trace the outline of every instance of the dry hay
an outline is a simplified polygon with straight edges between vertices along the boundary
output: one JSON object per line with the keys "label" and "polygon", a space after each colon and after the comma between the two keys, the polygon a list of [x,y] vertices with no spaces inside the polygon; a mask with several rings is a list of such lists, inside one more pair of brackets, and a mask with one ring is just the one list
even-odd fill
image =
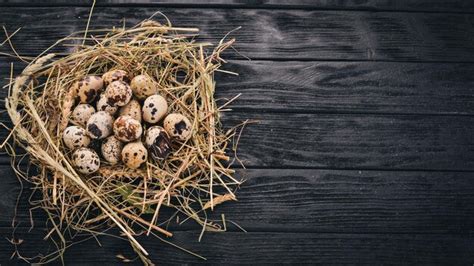
{"label": "dry hay", "polygon": [[[239,134],[236,127],[225,131],[220,123],[220,114],[233,99],[218,107],[214,97],[215,89],[214,74],[225,61],[220,56],[221,52],[232,45],[235,40],[221,41],[215,48],[209,43],[199,43],[195,39],[198,29],[173,27],[169,21],[164,25],[149,19],[134,27],[96,30],[73,52],[54,61],[56,55],[45,52],[30,63],[18,77],[11,82],[6,103],[7,111],[14,125],[11,136],[15,143],[25,149],[29,155],[31,163],[38,168],[37,175],[31,176],[17,169],[17,173],[33,184],[36,190],[41,192],[42,199],[36,203],[47,213],[51,227],[48,236],[56,240],[58,251],[41,258],[39,262],[45,263],[61,257],[70,240],[65,236],[77,232],[86,232],[96,236],[102,234],[111,227],[119,228],[122,236],[127,238],[144,263],[151,264],[147,250],[136,240],[136,236],[143,233],[171,237],[172,233],[164,229],[158,220],[167,221],[174,217],[158,217],[163,207],[173,208],[177,213],[200,224],[204,231],[223,231],[226,226],[207,218],[206,211],[223,202],[236,199],[235,191],[241,182],[234,177],[234,170],[229,167],[237,157],[231,161],[227,154],[235,152]],[[86,176],[74,170],[69,152],[61,140],[62,132],[68,124],[75,97],[75,91],[70,89],[75,81],[87,75],[101,75],[111,69],[123,69],[133,76],[145,73],[155,78],[160,94],[166,98],[169,104],[169,112],[178,112],[188,117],[193,125],[193,135],[189,141],[173,143],[174,151],[165,161],[158,163],[149,158],[145,166],[135,170],[129,169],[122,165],[112,166],[102,163],[99,171],[91,176]],[[82,42],[85,32],[79,32],[57,42],[59,43]],[[9,149],[14,157],[13,149]]]}

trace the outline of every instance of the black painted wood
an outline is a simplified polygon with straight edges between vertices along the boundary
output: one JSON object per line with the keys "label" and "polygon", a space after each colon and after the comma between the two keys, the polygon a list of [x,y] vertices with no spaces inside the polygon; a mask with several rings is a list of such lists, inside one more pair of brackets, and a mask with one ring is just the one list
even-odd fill
{"label": "black painted wood", "polygon": [[[467,14],[458,14],[371,12],[327,11],[230,9],[144,8],[132,7],[128,8],[98,7],[92,20],[92,28],[103,27],[122,26],[121,20],[125,18],[128,25],[132,25],[150,16],[156,11],[160,10],[170,17],[176,25],[198,27],[202,30],[202,40],[215,42],[227,32],[240,26],[243,28],[231,35],[239,40],[235,47],[243,54],[255,59],[302,60],[328,60],[413,61],[449,61],[474,62],[473,15]],[[53,44],[55,40],[77,31],[85,29],[89,9],[84,7],[36,8],[27,8],[7,7],[0,10],[3,25],[11,32],[22,26],[23,30],[11,39],[20,53],[36,54]],[[231,53],[227,57],[242,58],[238,55]],[[4,52],[8,50],[4,47],[0,51]],[[59,48],[55,51],[65,51]]]}
{"label": "black painted wood", "polygon": [[[234,221],[250,232],[288,232],[329,233],[333,232],[346,233],[412,233],[425,234],[442,233],[469,234],[474,225],[474,180],[471,173],[409,172],[318,170],[285,170],[251,169],[238,171],[237,177],[247,180],[238,192],[238,202],[231,202],[220,205],[210,214],[209,219],[221,220],[221,214],[225,214],[226,220]],[[14,216],[20,227],[30,227],[30,206],[27,201],[30,193],[25,187],[15,215],[14,208],[20,191],[18,182],[13,176],[13,172],[8,165],[0,165],[0,175],[6,177],[0,190],[0,227],[9,227]],[[199,225],[192,221],[179,225],[172,221],[167,227],[172,231],[200,230]],[[32,212],[36,227],[44,226],[45,214],[40,210]],[[164,209],[160,216],[167,217],[173,213]],[[241,231],[228,222],[229,231]]]}
{"label": "black painted wood", "polygon": [[[170,225],[175,233],[173,241],[208,258],[208,263],[219,264],[307,263],[334,264],[433,264],[465,265],[474,262],[474,241],[472,237],[474,202],[473,183],[474,161],[472,65],[474,52],[472,18],[473,6],[470,1],[455,0],[447,2],[437,0],[369,1],[249,1],[179,2],[159,4],[149,1],[126,2],[110,0],[99,1],[92,27],[119,25],[123,17],[131,25],[159,10],[164,11],[178,26],[199,26],[203,31],[203,40],[211,40],[238,26],[245,27],[234,35],[238,40],[237,48],[246,55],[260,60],[249,62],[232,53],[225,56],[234,59],[226,68],[241,73],[239,77],[218,75],[218,97],[229,98],[242,91],[241,100],[232,105],[236,112],[224,114],[223,120],[226,127],[248,118],[260,120],[260,124],[249,126],[241,140],[240,155],[251,169],[238,169],[238,176],[248,179],[239,192],[239,202],[218,206],[215,217],[222,213],[251,232],[245,234],[229,224],[229,232],[222,234],[205,234],[202,244],[197,242],[200,231],[196,224]],[[20,54],[35,55],[64,35],[84,28],[89,9],[86,2],[31,2],[0,0],[0,22],[11,32],[21,25],[25,27],[13,39]],[[7,164],[9,157],[0,154],[0,263],[7,265],[18,262],[8,260],[13,249],[6,239],[11,237],[10,223],[19,186]],[[127,242],[110,238],[100,238],[103,246],[99,248],[93,239],[69,250],[65,257],[67,264],[116,264],[115,255],[120,253],[132,258],[132,253]],[[51,246],[42,240],[46,232],[44,215],[35,211],[36,228],[29,234],[27,193],[18,208],[17,237],[26,240],[19,248],[30,255]],[[156,240],[142,239],[156,263],[205,263]],[[7,77],[9,58],[2,56],[0,60],[0,79]],[[7,131],[0,130],[0,143]],[[8,120],[2,111],[0,122]],[[346,11],[328,11],[324,9],[338,9]],[[55,51],[67,51],[63,46]]]}
{"label": "black painted wood", "polygon": [[[396,1],[388,0],[366,0],[362,1],[354,0],[297,0],[293,1],[289,0],[267,0],[263,1],[253,0],[152,0],[136,0],[132,1],[116,0],[98,0],[95,6],[113,6],[128,7],[133,6],[174,7],[227,8],[253,8],[276,9],[321,9],[326,10],[330,9],[343,10],[382,10],[405,11],[446,12],[474,12],[474,5],[472,1],[466,0],[453,0],[449,1],[439,0],[400,0]],[[64,0],[34,1],[28,0],[0,0],[0,6],[91,6],[91,1],[85,0],[68,1]]]}
{"label": "black painted wood", "polygon": [[[357,62],[323,62],[237,61],[233,60],[223,68],[240,74],[237,76],[220,73],[216,73],[217,91],[216,97],[221,99],[221,104],[237,95],[242,94],[230,107],[235,110],[252,112],[264,110],[268,112],[317,113],[354,113],[383,114],[457,115],[474,115],[474,64],[452,63],[439,64],[435,63]],[[4,83],[8,83],[10,72],[10,61],[14,63],[14,74],[20,73],[25,64],[9,58],[2,58],[0,62],[0,80]],[[1,90],[0,98],[6,97],[7,90]]]}
{"label": "black painted wood", "polygon": [[[205,261],[184,253],[169,245],[151,238],[146,239],[144,246],[152,252],[151,258],[156,262],[162,264],[224,264],[228,265],[319,264],[328,265],[355,264],[378,264],[469,265],[474,259],[474,239],[469,236],[452,235],[386,234],[359,234],[256,232],[244,233],[237,232],[211,233],[205,234],[201,243],[197,241],[200,231],[177,232],[171,241],[207,258]],[[108,237],[99,237],[100,247],[94,239],[74,246],[66,252],[65,261],[67,265],[79,265],[90,264],[115,265],[120,261],[115,257],[118,253],[129,258],[134,258],[126,242]],[[42,236],[43,232],[35,232],[19,235],[24,241],[18,249],[26,255],[35,255],[38,248],[38,241]],[[0,244],[0,263],[9,265],[13,262],[8,259],[13,250],[6,240],[1,239]],[[39,248],[44,250],[47,243],[43,242]],[[0,234],[4,234],[5,229],[0,227]],[[26,237],[34,237],[32,241]],[[139,261],[133,264],[139,265]]]}
{"label": "black painted wood", "polygon": [[[240,140],[239,156],[248,168],[309,168],[354,169],[411,170],[474,171],[474,135],[470,134],[474,131],[474,116],[439,116],[393,115],[343,114],[249,113],[245,112],[231,112],[223,115],[222,120],[225,128],[241,123],[244,119],[258,120],[259,124],[254,124],[246,128]],[[1,131],[0,139],[5,138],[7,131]],[[1,162],[9,159],[0,157]]]}

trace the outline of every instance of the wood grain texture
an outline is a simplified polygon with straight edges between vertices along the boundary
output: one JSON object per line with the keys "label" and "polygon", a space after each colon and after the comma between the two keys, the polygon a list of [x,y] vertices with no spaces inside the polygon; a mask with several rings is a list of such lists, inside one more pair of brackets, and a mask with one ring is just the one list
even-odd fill
{"label": "wood grain texture", "polygon": [[[213,8],[254,8],[277,9],[326,9],[349,10],[381,10],[404,11],[452,12],[474,12],[474,5],[472,1],[466,0],[453,0],[449,1],[439,0],[400,0],[396,1],[388,0],[366,0],[362,1],[354,0],[298,0],[294,1],[288,0],[244,0],[246,1],[238,0],[135,0],[131,1],[117,0],[98,0],[95,6],[113,6],[128,7],[132,6],[175,7],[190,7]],[[0,0],[0,6],[90,6],[92,2],[84,0],[73,1],[61,0],[38,1],[24,0]]]}
{"label": "wood grain texture", "polygon": [[[121,26],[121,20],[125,18],[128,25],[132,25],[148,17],[159,10],[169,16],[175,25],[197,27],[201,28],[202,40],[216,42],[227,32],[242,25],[242,29],[232,34],[238,41],[235,47],[243,54],[255,59],[302,60],[328,60],[413,61],[449,61],[474,62],[473,15],[464,14],[411,13],[327,11],[238,9],[207,9],[135,7],[125,8],[97,7],[92,20],[91,28]],[[7,7],[0,10],[1,23],[11,32],[22,26],[22,31],[12,38],[19,53],[36,54],[53,44],[55,40],[85,28],[89,9],[84,7],[33,8],[23,7]],[[229,53],[229,58],[242,58],[239,54]],[[65,47],[59,48],[55,51],[65,51]],[[4,52],[9,50],[3,47],[0,51]]]}
{"label": "wood grain texture", "polygon": [[[371,115],[367,114],[311,114],[230,112],[223,115],[222,121],[226,129],[247,119],[260,121],[259,123],[248,126],[240,139],[239,156],[247,167],[258,168],[307,168],[409,170],[474,171],[474,134],[474,117],[470,116]],[[7,133],[4,129],[0,134],[0,139],[4,139]],[[0,157],[0,162],[5,162],[8,158]],[[4,112],[1,117],[6,121]]]}
{"label": "wood grain texture", "polygon": [[[210,214],[209,219],[221,220],[221,214],[225,214],[226,220],[234,221],[250,232],[302,232],[315,233],[319,232],[360,233],[442,233],[469,234],[474,226],[474,180],[471,173],[408,172],[317,170],[284,170],[250,169],[238,171],[237,178],[246,180],[238,192],[238,202],[230,202],[220,205]],[[14,216],[21,228],[30,227],[30,207],[28,201],[30,190],[25,188],[15,216],[15,207],[17,196],[20,192],[19,185],[10,166],[0,164],[0,176],[4,177],[0,191],[0,227],[9,227]],[[199,226],[191,221],[178,226],[174,221],[167,226],[172,231],[200,230]],[[37,210],[32,213],[36,226],[45,226],[46,216],[42,211]],[[167,220],[173,212],[165,209],[159,216]],[[228,222],[228,231],[240,231]]]}
{"label": "wood grain texture", "polygon": [[252,125],[247,128],[240,141],[240,157],[249,167],[286,168],[314,168],[358,169],[441,170],[474,170],[474,137],[471,133],[474,129],[474,117],[447,116],[437,117],[399,115],[395,116],[378,115],[308,114],[239,113],[231,112],[222,117],[225,125],[235,124],[245,118],[259,120],[259,124]]}
{"label": "wood grain texture", "polygon": [[[265,110],[267,112],[317,113],[363,113],[447,115],[474,115],[474,64],[450,63],[443,64],[429,63],[345,62],[321,62],[239,61],[233,60],[223,68],[240,74],[238,76],[216,73],[217,92],[216,97],[221,99],[220,104],[241,93],[239,99],[231,104],[231,109],[250,112]],[[15,60],[4,58],[0,63],[0,84],[8,84],[10,61],[15,63],[14,73],[19,74],[25,65]],[[0,90],[0,98],[6,97],[7,90]]]}
{"label": "wood grain texture", "polygon": [[[474,240],[471,236],[449,235],[387,234],[348,234],[263,232],[247,233],[232,232],[220,233],[209,233],[205,234],[201,243],[197,241],[200,231],[177,232],[171,242],[180,245],[207,258],[207,262],[199,259],[155,239],[149,238],[139,238],[150,252],[152,258],[156,263],[173,265],[180,264],[258,265],[293,264],[316,264],[331,265],[360,264],[368,265],[379,264],[456,265],[469,265],[474,259]],[[66,265],[88,265],[92,263],[104,265],[115,265],[120,261],[114,257],[119,253],[129,258],[134,258],[126,242],[108,237],[99,237],[100,247],[94,239],[74,246],[66,252],[65,259]],[[27,233],[23,231],[17,236],[25,241],[18,248],[25,255],[36,255],[38,248],[45,250],[48,243],[41,240],[43,233]],[[8,259],[13,251],[7,240],[0,239],[0,256],[2,264],[10,265],[12,261]],[[5,232],[6,228],[0,228],[0,234]],[[43,241],[42,245],[38,247],[38,241]],[[132,265],[141,265],[138,261]]]}
{"label": "wood grain texture", "polygon": [[[260,121],[259,123],[248,126],[241,137],[239,147],[239,157],[247,167],[258,168],[308,168],[353,169],[410,170],[474,171],[474,135],[470,134],[474,131],[474,116],[438,116],[398,115],[336,114],[249,113],[232,112],[224,114],[222,119],[224,127],[228,128],[247,119]],[[0,134],[0,139],[4,139],[7,133],[4,129]],[[0,156],[0,162],[6,163],[7,158]]]}

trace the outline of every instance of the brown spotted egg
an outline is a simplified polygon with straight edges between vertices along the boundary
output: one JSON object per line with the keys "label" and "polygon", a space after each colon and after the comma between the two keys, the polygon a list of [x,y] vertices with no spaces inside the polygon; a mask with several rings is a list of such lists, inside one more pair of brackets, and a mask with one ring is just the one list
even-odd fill
{"label": "brown spotted egg", "polygon": [[113,117],[108,113],[104,111],[101,111],[97,112],[91,116],[87,123],[87,132],[90,137],[94,139],[102,139],[108,137],[112,132],[113,121]]}
{"label": "brown spotted egg", "polygon": [[133,92],[136,97],[140,99],[144,99],[152,95],[157,93],[157,85],[151,77],[147,75],[139,75],[135,77],[131,81],[130,85]]}
{"label": "brown spotted egg", "polygon": [[97,110],[99,111],[103,111],[107,112],[112,115],[113,115],[117,112],[118,108],[118,107],[113,106],[109,105],[106,97],[104,93],[102,93],[99,98],[99,99],[96,104]]}
{"label": "brown spotted egg", "polygon": [[115,121],[113,125],[113,129],[115,137],[121,141],[128,142],[133,141],[139,138],[142,134],[143,129],[140,122],[134,119],[130,116],[119,116]]}
{"label": "brown spotted egg", "polygon": [[81,173],[86,174],[90,174],[95,172],[99,169],[100,165],[100,161],[99,157],[96,152],[91,149],[82,147],[76,150],[72,155],[73,163],[76,169]]}
{"label": "brown spotted egg", "polygon": [[77,95],[78,98],[81,103],[90,103],[95,100],[95,99],[103,87],[103,79],[97,76],[88,76],[76,83]]}
{"label": "brown spotted egg", "polygon": [[123,70],[112,70],[103,74],[102,78],[105,84],[106,85],[107,85],[115,81],[123,81],[129,83],[130,81],[129,77],[127,72]]}
{"label": "brown spotted egg", "polygon": [[165,159],[170,154],[171,150],[171,142],[168,134],[165,129],[159,126],[151,126],[146,132],[145,140],[145,144],[149,151],[152,158],[157,161]]}
{"label": "brown spotted egg", "polygon": [[139,142],[133,142],[126,144],[122,150],[122,160],[124,164],[130,168],[134,169],[139,168],[141,164],[147,161],[148,152],[142,143],[138,141]]}
{"label": "brown spotted egg", "polygon": [[167,103],[165,98],[159,95],[154,95],[150,96],[145,100],[142,108],[142,112],[143,120],[149,123],[154,124],[158,122],[166,115],[168,107]]}
{"label": "brown spotted egg", "polygon": [[105,96],[107,99],[107,103],[112,106],[123,106],[127,104],[131,99],[132,95],[132,91],[129,85],[126,83],[122,81],[114,81],[108,85],[105,92]]}
{"label": "brown spotted egg", "polygon": [[111,164],[117,164],[121,159],[121,152],[123,147],[123,143],[120,141],[114,136],[109,136],[109,137],[105,139],[101,146],[101,151],[104,159]]}
{"label": "brown spotted egg", "polygon": [[87,147],[90,143],[90,139],[87,134],[85,130],[83,128],[76,126],[69,126],[64,130],[63,135],[63,141],[66,146],[70,149],[74,149],[82,147]]}
{"label": "brown spotted egg", "polygon": [[141,106],[139,102],[137,100],[133,99],[132,99],[128,104],[120,108],[119,114],[122,115],[126,115],[130,116],[134,119],[140,122],[142,121]]}
{"label": "brown spotted egg", "polygon": [[87,122],[91,116],[95,113],[95,111],[94,107],[88,104],[78,104],[74,109],[71,115],[71,120],[75,122],[79,125],[83,127],[85,127]]}
{"label": "brown spotted egg", "polygon": [[188,118],[180,114],[176,113],[172,113],[167,116],[164,120],[163,124],[165,129],[170,136],[179,140],[184,141],[188,140],[191,136],[192,134],[192,125]]}

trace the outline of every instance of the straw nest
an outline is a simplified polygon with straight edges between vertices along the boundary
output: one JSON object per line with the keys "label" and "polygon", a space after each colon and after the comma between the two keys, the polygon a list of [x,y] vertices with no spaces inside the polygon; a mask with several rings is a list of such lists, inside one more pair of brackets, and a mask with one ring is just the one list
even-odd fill
{"label": "straw nest", "polygon": [[[150,264],[147,251],[135,238],[140,234],[171,237],[173,233],[164,229],[163,225],[177,214],[184,220],[194,220],[202,226],[204,231],[224,231],[222,223],[208,219],[206,211],[225,201],[236,200],[235,190],[241,182],[234,178],[234,170],[229,168],[236,156],[231,161],[227,154],[235,152],[240,132],[237,126],[225,131],[220,123],[220,113],[233,98],[218,106],[214,97],[215,87],[214,74],[225,61],[220,56],[221,52],[233,44],[234,40],[222,41],[216,46],[195,41],[198,29],[173,27],[169,21],[164,25],[149,19],[134,27],[89,31],[90,37],[81,31],[57,42],[62,44],[83,42],[73,52],[62,57],[44,53],[31,62],[16,79],[11,82],[6,107],[14,126],[11,135],[15,143],[25,149],[37,170],[34,176],[17,171],[24,178],[33,184],[36,190],[41,192],[42,200],[35,202],[47,212],[52,231],[47,235],[57,243],[58,251],[41,258],[40,262],[47,262],[61,257],[66,247],[70,245],[72,232],[86,232],[95,235],[102,234],[112,227],[120,229],[120,237],[126,237],[145,264]],[[184,114],[192,123],[192,137],[186,142],[173,142],[173,151],[166,160],[157,163],[149,156],[148,161],[137,169],[131,169],[121,164],[112,166],[102,161],[99,171],[91,175],[80,174],[73,166],[70,150],[66,148],[62,140],[62,132],[70,123],[71,110],[77,102],[75,90],[71,89],[74,82],[87,75],[100,75],[112,69],[123,69],[133,76],[145,73],[154,78],[160,94],[167,99],[169,111]],[[165,207],[175,210],[166,213],[168,217],[160,217]]]}

